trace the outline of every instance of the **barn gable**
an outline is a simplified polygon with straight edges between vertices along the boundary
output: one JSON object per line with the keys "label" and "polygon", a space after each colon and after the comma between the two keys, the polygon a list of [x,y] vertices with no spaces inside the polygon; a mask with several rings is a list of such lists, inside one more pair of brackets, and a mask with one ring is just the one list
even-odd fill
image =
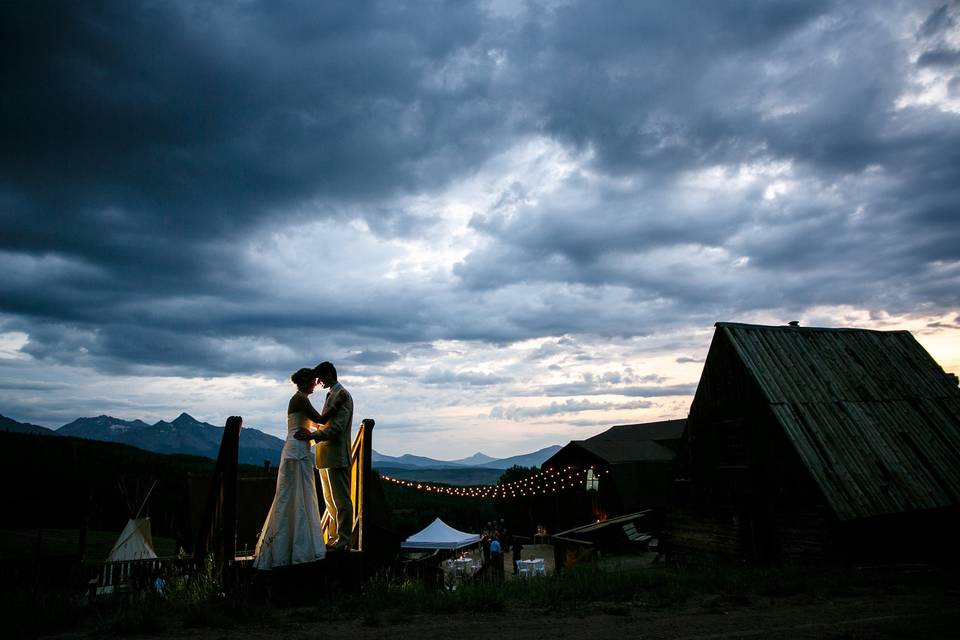
{"label": "barn gable", "polygon": [[960,390],[909,332],[762,326],[718,322],[714,340],[726,340],[756,386],[835,516],[842,521],[916,510],[960,505]]}

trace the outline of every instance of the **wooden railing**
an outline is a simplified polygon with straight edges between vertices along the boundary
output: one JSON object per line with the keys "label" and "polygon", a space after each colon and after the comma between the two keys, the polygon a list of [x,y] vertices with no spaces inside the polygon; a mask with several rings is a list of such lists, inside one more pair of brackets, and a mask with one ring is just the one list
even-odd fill
{"label": "wooden railing", "polygon": [[[360,551],[364,551],[364,522],[369,506],[369,501],[365,499],[371,478],[372,460],[372,432],[376,422],[372,419],[367,418],[362,420],[351,447],[350,468],[349,474],[350,482],[350,496],[352,507],[352,527],[350,548]],[[329,512],[324,512],[321,524],[324,532],[324,539],[328,540],[328,531],[331,518]]]}

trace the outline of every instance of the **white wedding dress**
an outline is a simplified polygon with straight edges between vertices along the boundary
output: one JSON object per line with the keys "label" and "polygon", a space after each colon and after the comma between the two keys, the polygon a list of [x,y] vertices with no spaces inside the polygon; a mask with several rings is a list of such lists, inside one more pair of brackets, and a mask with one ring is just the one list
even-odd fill
{"label": "white wedding dress", "polygon": [[300,428],[314,429],[316,425],[301,411],[287,415],[287,437],[282,451],[274,499],[256,545],[254,567],[263,570],[320,560],[325,557],[326,550],[321,527],[321,520],[314,473],[314,468],[309,441],[296,440],[293,436]]}

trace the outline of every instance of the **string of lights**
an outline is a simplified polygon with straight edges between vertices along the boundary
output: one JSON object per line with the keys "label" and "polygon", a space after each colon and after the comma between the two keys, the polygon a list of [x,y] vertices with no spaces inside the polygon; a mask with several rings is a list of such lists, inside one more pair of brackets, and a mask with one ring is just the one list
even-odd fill
{"label": "string of lights", "polygon": [[399,486],[423,492],[468,498],[491,499],[501,499],[547,495],[571,489],[584,483],[587,472],[592,471],[596,479],[608,474],[609,470],[598,471],[595,467],[581,468],[574,465],[555,469],[548,469],[532,476],[507,483],[492,485],[452,486],[400,479],[385,475],[380,476],[383,480]]}

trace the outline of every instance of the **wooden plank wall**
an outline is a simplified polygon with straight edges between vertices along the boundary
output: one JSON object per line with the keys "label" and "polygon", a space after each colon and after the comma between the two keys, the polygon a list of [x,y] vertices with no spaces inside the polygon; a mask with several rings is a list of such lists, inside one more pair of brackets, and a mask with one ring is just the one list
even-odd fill
{"label": "wooden plank wall", "polygon": [[741,555],[738,526],[734,519],[720,519],[688,509],[680,508],[672,508],[668,514],[662,545],[670,562],[677,564],[697,564],[738,561]]}

